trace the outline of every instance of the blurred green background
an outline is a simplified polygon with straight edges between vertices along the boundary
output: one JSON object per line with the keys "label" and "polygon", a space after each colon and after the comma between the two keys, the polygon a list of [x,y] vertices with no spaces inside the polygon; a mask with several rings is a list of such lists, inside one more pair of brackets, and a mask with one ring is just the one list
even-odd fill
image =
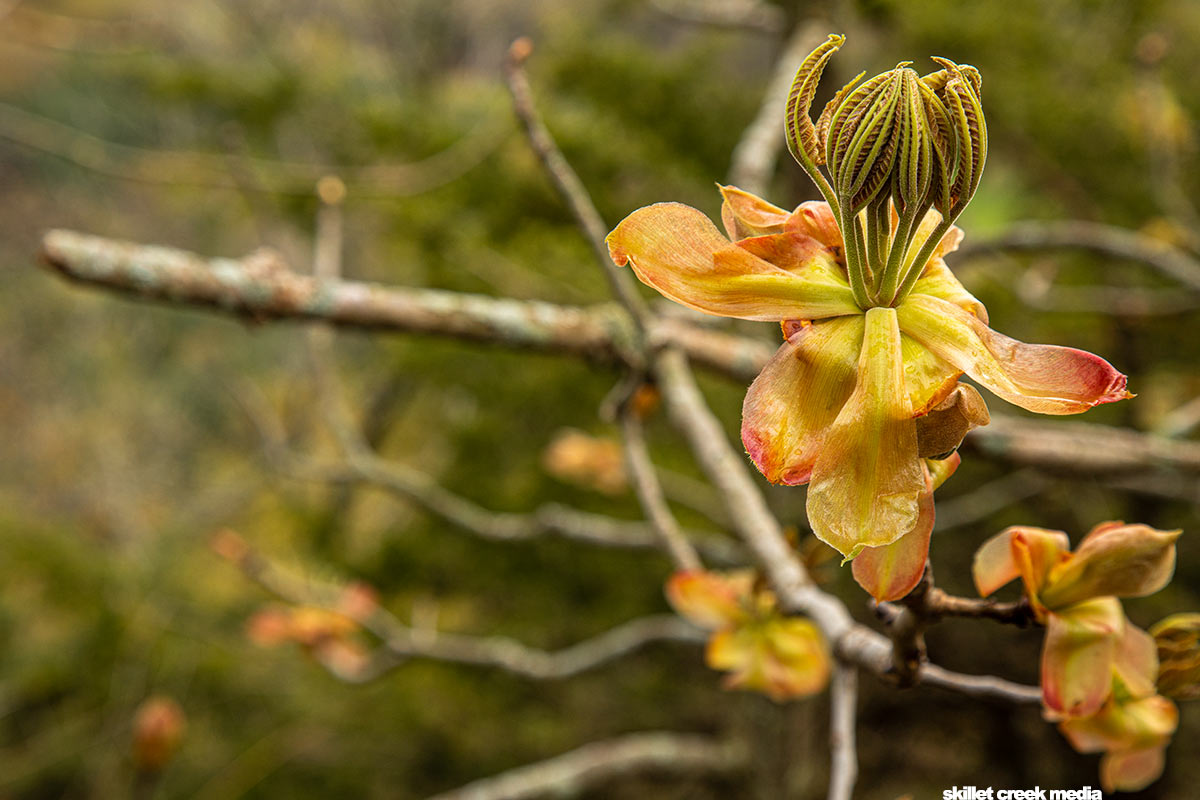
{"label": "blurred green background", "polygon": [[[652,728],[744,737],[756,748],[751,770],[724,778],[664,774],[618,778],[589,798],[823,798],[827,770],[827,698],[777,705],[761,697],[723,692],[693,645],[660,645],[573,679],[542,684],[485,669],[414,662],[365,687],[342,684],[295,647],[263,648],[246,638],[246,622],[268,598],[209,550],[211,532],[228,525],[303,580],[368,582],[388,610],[464,633],[511,635],[535,646],[558,649],[639,615],[665,611],[666,558],[550,541],[487,543],[373,489],[296,482],[265,465],[244,398],[261,396],[302,451],[329,454],[298,327],[245,325],[220,316],[129,301],[67,285],[34,265],[43,229],[58,227],[236,257],[269,244],[302,271],[310,264],[315,178],[329,170],[347,181],[345,274],[354,278],[577,304],[607,298],[590,252],[515,126],[499,65],[516,35],[533,38],[530,78],[545,119],[611,225],[642,204],[676,199],[716,215],[733,148],[757,111],[779,50],[796,21],[819,19],[849,35],[817,102],[855,73],[940,54],[980,68],[991,137],[989,170],[962,224],[971,243],[1025,219],[1088,219],[1133,228],[1191,249],[1200,238],[1195,209],[1200,7],[1185,0],[974,3],[873,0],[769,5],[752,27],[697,22],[697,4],[624,0],[189,0],[7,0],[0,8],[0,798],[422,797],[601,738]],[[338,357],[358,415],[379,450],[491,510],[528,511],[551,501],[634,520],[641,514],[629,491],[603,492],[547,473],[542,453],[564,426],[614,437],[596,413],[616,374],[570,361],[421,338],[345,333],[338,338]],[[1059,253],[950,260],[1002,332],[1027,341],[1063,342],[1102,354],[1130,375],[1138,400],[1089,412],[1088,420],[1149,430],[1200,392],[1200,338],[1193,304],[1137,315],[1064,307],[1040,286],[1173,289],[1146,267],[1087,254]],[[1033,707],[1013,708],[931,689],[896,691],[864,677],[859,723],[862,798],[937,797],[949,786],[1097,786],[1097,758],[1077,755]],[[1122,492],[1086,475],[1049,481],[997,512],[934,537],[933,558],[942,587],[969,595],[969,560],[977,544],[1007,524],[1030,523],[1080,534],[1113,517],[1185,529],[1175,584],[1159,595],[1125,605],[1143,627],[1173,611],[1200,608],[1195,490]],[[951,668],[1035,682],[1040,633],[952,620],[930,633],[931,657]],[[187,717],[182,746],[152,786],[139,783],[131,753],[135,709],[152,695],[172,696]],[[1164,778],[1137,797],[1189,798],[1200,783],[1200,716],[1186,705]],[[943,503],[1014,471],[1014,465],[973,453],[939,495]],[[699,477],[691,458],[660,417],[649,422],[656,462],[684,476]],[[767,196],[787,208],[815,193],[785,153]],[[711,378],[703,386],[734,436],[744,387]],[[862,620],[871,616],[848,571],[821,572]],[[802,528],[803,490],[770,490],[786,521]],[[773,326],[740,324],[738,331],[776,342]],[[687,525],[713,526],[681,506]]]}

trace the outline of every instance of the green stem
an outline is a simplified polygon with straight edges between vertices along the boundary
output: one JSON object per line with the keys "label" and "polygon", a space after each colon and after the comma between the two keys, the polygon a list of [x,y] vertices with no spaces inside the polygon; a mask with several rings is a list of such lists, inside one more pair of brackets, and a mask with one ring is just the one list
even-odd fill
{"label": "green stem", "polygon": [[957,214],[940,222],[926,240],[911,263],[907,264],[904,278],[889,304],[894,308],[908,295],[923,272],[924,268],[936,247],[957,218]]}
{"label": "green stem", "polygon": [[[888,198],[886,194],[873,200],[868,209],[866,219],[867,223],[866,227],[867,261],[868,265],[882,265],[884,258],[884,254],[888,245],[890,233],[890,219]],[[872,284],[872,294],[876,292],[878,288],[873,279]],[[872,269],[873,276],[878,277],[878,270]]]}
{"label": "green stem", "polygon": [[813,181],[827,203],[834,209],[838,209],[837,197],[829,181],[807,154],[801,148],[789,148],[791,153]]}
{"label": "green stem", "polygon": [[849,202],[847,197],[847,203],[835,203],[832,207],[838,210],[839,220],[843,240],[848,276],[854,298],[859,307],[865,310],[873,306],[869,296],[863,262],[863,244],[861,232],[856,215],[848,213]]}
{"label": "green stem", "polygon": [[904,256],[907,252],[915,235],[914,223],[926,209],[914,204],[907,204],[900,215],[896,234],[892,241],[887,261],[877,287],[877,298],[890,298],[895,296],[904,263]]}

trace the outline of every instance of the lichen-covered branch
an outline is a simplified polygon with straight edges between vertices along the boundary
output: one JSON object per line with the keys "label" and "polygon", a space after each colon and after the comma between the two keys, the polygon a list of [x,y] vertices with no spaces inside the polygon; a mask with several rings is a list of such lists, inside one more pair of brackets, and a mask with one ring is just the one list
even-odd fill
{"label": "lichen-covered branch", "polygon": [[[42,262],[70,280],[120,293],[173,304],[196,306],[254,321],[295,320],[323,321],[341,326],[440,336],[536,352],[567,354],[603,363],[634,365],[632,329],[612,306],[581,307],[349,281],[321,281],[289,271],[277,254],[259,253],[240,259],[206,259],[183,250],[124,242],[67,231],[50,231],[43,241]],[[1107,474],[1120,475],[1152,469],[1200,475],[1200,444],[1106,426],[1059,420],[1045,422],[992,415],[992,424],[969,433],[965,446],[1004,461],[1080,475]],[[673,317],[655,317],[647,334],[652,346],[678,348],[695,365],[749,384],[773,352],[770,343],[719,332]]]}
{"label": "lichen-covered branch", "polygon": [[526,800],[537,798],[577,796],[610,779],[647,770],[675,772],[688,776],[736,772],[748,766],[748,755],[743,747],[698,735],[664,732],[642,732],[590,743],[562,755],[479,780],[457,789],[436,795],[428,800]]}
{"label": "lichen-covered branch", "polygon": [[[586,308],[533,301],[522,301],[440,290],[399,287],[345,280],[319,280],[291,271],[276,252],[260,251],[241,259],[208,259],[177,249],[124,242],[58,229],[43,237],[42,262],[70,280],[123,294],[172,304],[195,306],[257,322],[288,319],[326,322],[337,326],[440,336],[530,351],[572,355],[604,363],[635,362],[632,327],[622,313],[607,305]],[[743,380],[751,381],[771,353],[770,344],[714,331],[667,317],[647,332],[652,342],[680,345],[696,363]]]}

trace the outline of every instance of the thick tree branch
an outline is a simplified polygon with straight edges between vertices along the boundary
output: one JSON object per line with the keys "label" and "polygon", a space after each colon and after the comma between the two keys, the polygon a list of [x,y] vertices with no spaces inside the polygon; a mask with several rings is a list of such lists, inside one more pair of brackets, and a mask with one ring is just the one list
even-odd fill
{"label": "thick tree branch", "polygon": [[[42,261],[68,279],[112,291],[174,304],[198,306],[255,321],[294,319],[328,322],[340,326],[434,335],[537,352],[566,354],[605,363],[636,366],[634,332],[611,306],[582,307],[347,281],[321,281],[289,271],[277,255],[265,251],[240,259],[205,259],[182,250],[123,242],[66,231],[51,231],[43,241]],[[992,423],[969,434],[964,446],[1005,461],[1076,475],[1109,475],[1122,479],[1148,469],[1200,475],[1200,444],[1106,426],[1060,420],[1045,422],[993,414]],[[648,337],[654,345],[680,348],[692,363],[747,384],[755,378],[773,350],[767,342],[721,333],[675,318],[652,320]],[[1152,487],[1129,485],[1130,490],[1147,491]]]}
{"label": "thick tree branch", "polygon": [[1128,229],[1087,221],[1065,221],[1061,222],[1025,222],[1012,225],[1001,234],[991,239],[965,240],[957,257],[963,259],[996,252],[1062,249],[1082,249],[1102,255],[1141,263],[1149,266],[1195,291],[1200,291],[1200,262],[1185,252],[1167,242]]}
{"label": "thick tree branch", "polygon": [[612,778],[645,771],[667,771],[688,775],[737,772],[747,766],[747,754],[741,746],[695,735],[664,732],[643,732],[592,743],[545,761],[520,767],[435,796],[428,800],[531,800],[535,798],[569,797],[576,796]]}
{"label": "thick tree branch", "polygon": [[[242,259],[205,259],[183,250],[130,243],[61,230],[45,235],[41,257],[44,264],[73,281],[160,302],[200,307],[257,322],[285,319],[327,322],[336,326],[434,335],[524,350],[572,355],[604,363],[635,364],[634,331],[618,310],[606,305],[587,308],[534,301],[522,301],[430,289],[409,288],[342,280],[319,280],[290,271],[277,253],[262,250]],[[697,363],[750,382],[772,352],[770,344],[717,332],[672,317],[656,322],[648,335],[653,342],[677,344]]]}

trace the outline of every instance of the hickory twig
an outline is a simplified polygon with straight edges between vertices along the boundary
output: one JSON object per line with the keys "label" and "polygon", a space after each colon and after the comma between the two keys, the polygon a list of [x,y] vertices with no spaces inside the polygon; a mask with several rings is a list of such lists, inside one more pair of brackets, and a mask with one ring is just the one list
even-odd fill
{"label": "hickory twig", "polygon": [[747,767],[748,755],[742,746],[696,735],[664,732],[642,732],[590,743],[564,754],[536,763],[522,766],[437,795],[427,800],[531,800],[535,798],[576,796],[609,779],[648,770],[677,772],[686,775],[735,772]]}
{"label": "hickory twig", "polygon": [[700,559],[690,540],[683,532],[668,505],[648,450],[641,421],[631,403],[627,402],[621,404],[618,415],[629,478],[648,519],[661,538],[664,547],[679,570],[696,570],[702,567]]}
{"label": "hickory twig", "polygon": [[830,687],[830,732],[831,772],[827,800],[851,800],[858,772],[855,733],[857,693],[857,670],[855,666],[839,661],[834,664]]}
{"label": "hickory twig", "polygon": [[[504,636],[473,636],[408,626],[390,612],[377,606],[357,621],[381,642],[375,656],[358,674],[332,673],[345,682],[360,683],[377,679],[413,658],[493,668],[530,680],[562,680],[596,668],[655,643],[668,642],[700,644],[707,638],[705,633],[675,615],[651,615],[631,620],[566,648],[552,651],[531,647]],[[316,607],[340,613],[338,598],[340,587],[292,577],[234,534],[222,532],[223,542],[218,548],[250,580],[272,596],[290,605]]]}
{"label": "hickory twig", "polygon": [[540,118],[533,103],[532,92],[522,64],[532,52],[532,44],[527,38],[519,38],[511,44],[505,64],[508,88],[512,96],[514,109],[526,133],[528,141],[556,188],[571,210],[579,227],[586,237],[614,296],[632,317],[639,329],[648,314],[648,308],[627,270],[621,270],[612,262],[605,240],[608,228],[596,209],[584,185],[558,148],[552,136]]}

